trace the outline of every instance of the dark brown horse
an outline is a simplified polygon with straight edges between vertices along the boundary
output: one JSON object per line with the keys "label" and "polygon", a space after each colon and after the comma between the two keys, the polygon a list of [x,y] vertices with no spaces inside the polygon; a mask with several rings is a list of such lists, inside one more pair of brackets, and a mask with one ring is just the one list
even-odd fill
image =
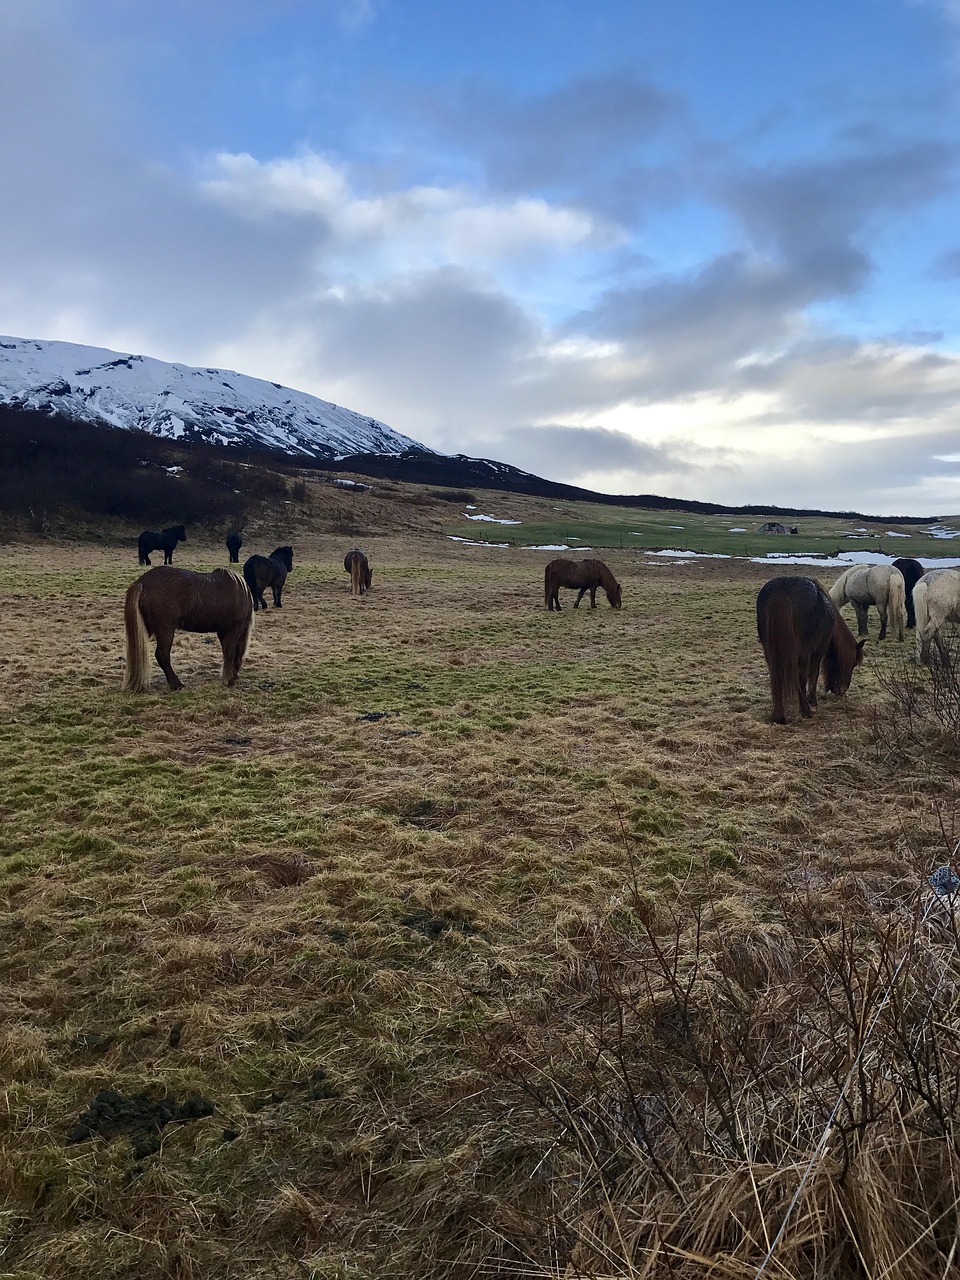
{"label": "dark brown horse", "polygon": [[277,547],[268,557],[257,555],[249,557],[243,567],[243,576],[252,593],[255,611],[267,607],[263,592],[266,587],[271,587],[275,608],[282,608],[281,599],[282,591],[287,575],[293,568],[293,552],[290,546]]}
{"label": "dark brown horse", "polygon": [[578,607],[585,592],[590,591],[590,608],[596,608],[596,590],[602,586],[613,609],[620,609],[622,604],[621,587],[607,566],[599,560],[588,560],[577,562],[560,557],[546,564],[544,579],[545,603],[550,611],[561,609],[558,594],[560,587],[580,589],[573,608]]}
{"label": "dark brown horse", "polygon": [[756,601],[757,628],[770,676],[774,723],[786,723],[789,716],[811,716],[817,708],[817,684],[823,664],[825,688],[831,693],[842,695],[849,688],[854,668],[862,662],[863,641],[857,642],[829,595],[817,581],[804,577],[781,576],[771,580],[761,588]]}
{"label": "dark brown horse", "polygon": [[164,550],[164,564],[171,565],[173,551],[178,542],[186,540],[185,526],[181,525],[168,528],[159,532],[150,530],[142,532],[138,539],[138,557],[140,565],[150,565],[149,553],[156,550]]}
{"label": "dark brown horse", "polygon": [[344,559],[344,570],[351,575],[351,591],[354,596],[363,595],[372,585],[372,572],[365,554],[360,549],[353,549],[347,553]]}
{"label": "dark brown horse", "polygon": [[916,627],[916,619],[913,592],[914,587],[925,572],[923,565],[914,558],[905,557],[893,560],[893,567],[898,568],[904,578],[906,594],[907,629]]}
{"label": "dark brown horse", "polygon": [[237,532],[232,532],[226,537],[225,542],[228,550],[230,563],[239,563],[239,551],[242,546],[242,540],[241,535]]}
{"label": "dark brown horse", "polygon": [[155,567],[135,581],[127,591],[124,610],[126,637],[126,671],[123,689],[133,693],[145,691],[149,682],[149,638],[156,638],[155,656],[172,690],[184,688],[169,661],[176,629],[198,632],[217,632],[223,654],[223,681],[228,686],[235,684],[253,627],[253,599],[247,586],[237,574],[224,569],[201,573],[170,567]]}

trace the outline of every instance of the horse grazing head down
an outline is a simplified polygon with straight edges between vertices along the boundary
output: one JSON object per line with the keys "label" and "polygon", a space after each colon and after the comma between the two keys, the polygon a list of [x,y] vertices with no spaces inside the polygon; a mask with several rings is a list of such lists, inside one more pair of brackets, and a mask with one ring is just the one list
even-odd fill
{"label": "horse grazing head down", "polygon": [[827,691],[838,696],[845,694],[850,686],[854,670],[862,663],[865,639],[855,640],[845,622],[837,616],[846,634],[836,632],[824,660],[824,684]]}

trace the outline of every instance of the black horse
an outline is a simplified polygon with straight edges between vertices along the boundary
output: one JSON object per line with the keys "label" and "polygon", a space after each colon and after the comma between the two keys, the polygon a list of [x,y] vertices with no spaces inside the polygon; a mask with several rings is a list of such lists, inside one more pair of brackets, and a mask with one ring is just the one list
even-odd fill
{"label": "black horse", "polygon": [[914,558],[905,557],[893,560],[893,567],[898,568],[904,579],[906,590],[907,628],[915,628],[916,621],[913,591],[916,584],[925,572],[923,565]]}
{"label": "black horse", "polygon": [[243,567],[243,576],[253,595],[255,611],[267,607],[263,592],[266,587],[272,588],[274,608],[281,608],[281,594],[287,575],[293,568],[293,552],[291,546],[283,546],[274,550],[269,557],[254,555],[248,558]]}
{"label": "black horse", "polygon": [[225,541],[229,554],[230,563],[239,563],[239,551],[242,546],[242,542],[241,535],[237,532],[232,532],[227,537]]}
{"label": "black horse", "polygon": [[150,565],[149,553],[161,549],[164,553],[164,564],[172,564],[173,551],[177,543],[186,540],[185,526],[181,525],[168,528],[160,532],[147,530],[141,533],[138,539],[138,556],[140,565]]}

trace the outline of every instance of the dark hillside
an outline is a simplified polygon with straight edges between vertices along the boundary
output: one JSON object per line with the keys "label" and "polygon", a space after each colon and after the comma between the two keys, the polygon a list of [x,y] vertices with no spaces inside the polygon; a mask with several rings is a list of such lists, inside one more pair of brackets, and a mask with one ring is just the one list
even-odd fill
{"label": "dark hillside", "polygon": [[31,410],[0,405],[0,525],[42,533],[74,515],[85,519],[128,520],[160,526],[198,521],[213,527],[223,524],[242,525],[250,508],[287,497],[284,463],[274,456],[268,469],[241,460],[244,455],[206,445],[182,445],[145,433],[77,422]]}
{"label": "dark hillside", "polygon": [[729,505],[650,494],[614,495],[547,480],[504,463],[461,455],[445,456],[417,450],[410,450],[398,456],[354,455],[335,462],[323,461],[326,470],[341,469],[353,473],[414,483],[463,488],[482,488],[564,500],[588,501],[604,505],[655,510],[670,510],[709,515],[816,517],[887,521],[905,524],[925,524],[942,517],[886,515],[875,516],[857,511],[825,511],[821,509],[764,505]]}

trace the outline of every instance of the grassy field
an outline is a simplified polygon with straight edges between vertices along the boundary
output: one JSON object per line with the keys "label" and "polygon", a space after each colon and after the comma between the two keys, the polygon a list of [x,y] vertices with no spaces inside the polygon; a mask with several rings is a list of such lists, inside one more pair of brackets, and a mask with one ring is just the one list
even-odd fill
{"label": "grassy field", "polygon": [[[0,568],[2,979],[0,1153],[0,1275],[26,1280],[84,1277],[402,1277],[753,1275],[795,1185],[902,937],[928,872],[953,854],[955,744],[941,741],[932,756],[883,731],[892,681],[916,679],[899,645],[873,643],[849,694],[803,725],[774,726],[752,611],[767,567],[732,560],[657,564],[616,546],[604,556],[623,584],[624,609],[543,610],[543,552],[461,546],[442,537],[456,511],[372,498],[350,518],[382,530],[363,541],[375,572],[372,592],[353,600],[341,561],[353,538],[315,522],[283,531],[296,550],[282,610],[262,614],[237,688],[219,685],[219,647],[205,636],[178,635],[172,660],[187,689],[122,695],[122,593],[139,572],[129,545],[48,540],[8,544]],[[769,1275],[943,1275],[958,1215],[937,1203],[929,1226],[898,1181],[894,1188],[917,1240],[895,1269],[875,1239],[864,1245],[858,1223],[891,1220],[886,1190],[871,1213],[845,1201],[833,1144],[801,1204],[800,1243]],[[732,1069],[702,1049],[707,1024],[729,1031],[734,1007],[772,1048],[810,992],[826,993],[827,1014],[809,1012],[826,1077],[785,1050],[783,1076],[753,1071],[729,1121]],[[650,1177],[672,1205],[737,1204],[738,1229],[701,1222],[696,1238],[649,1234]],[[573,515],[550,520],[536,502],[481,494],[477,511],[530,520],[538,543],[569,534]],[[860,1168],[889,1142],[890,1093],[866,1087],[877,1113],[852,1117]],[[675,1084],[696,1098],[697,1138],[661,1137]],[[623,513],[579,510],[577,526],[594,545],[611,546]],[[192,538],[175,556],[185,568],[225,564],[221,545]],[[818,1214],[835,1266],[798,1273]],[[953,1137],[915,1158],[929,1179]],[[677,1174],[680,1146],[698,1169]]]}
{"label": "grassy field", "polygon": [[[930,530],[941,526],[932,522],[921,525],[826,517],[783,518],[788,525],[798,527],[797,535],[758,534],[766,518],[702,515],[679,511],[651,511],[573,503],[549,503],[508,494],[490,495],[487,504],[475,513],[463,511],[443,524],[445,533],[486,542],[507,542],[515,546],[565,545],[631,550],[668,548],[745,557],[800,553],[834,556],[839,551],[870,550],[897,556],[950,556],[953,539],[932,536]],[[466,518],[487,513],[500,520],[518,520],[519,524],[502,524]],[[946,528],[955,529],[958,525],[947,522]]]}

